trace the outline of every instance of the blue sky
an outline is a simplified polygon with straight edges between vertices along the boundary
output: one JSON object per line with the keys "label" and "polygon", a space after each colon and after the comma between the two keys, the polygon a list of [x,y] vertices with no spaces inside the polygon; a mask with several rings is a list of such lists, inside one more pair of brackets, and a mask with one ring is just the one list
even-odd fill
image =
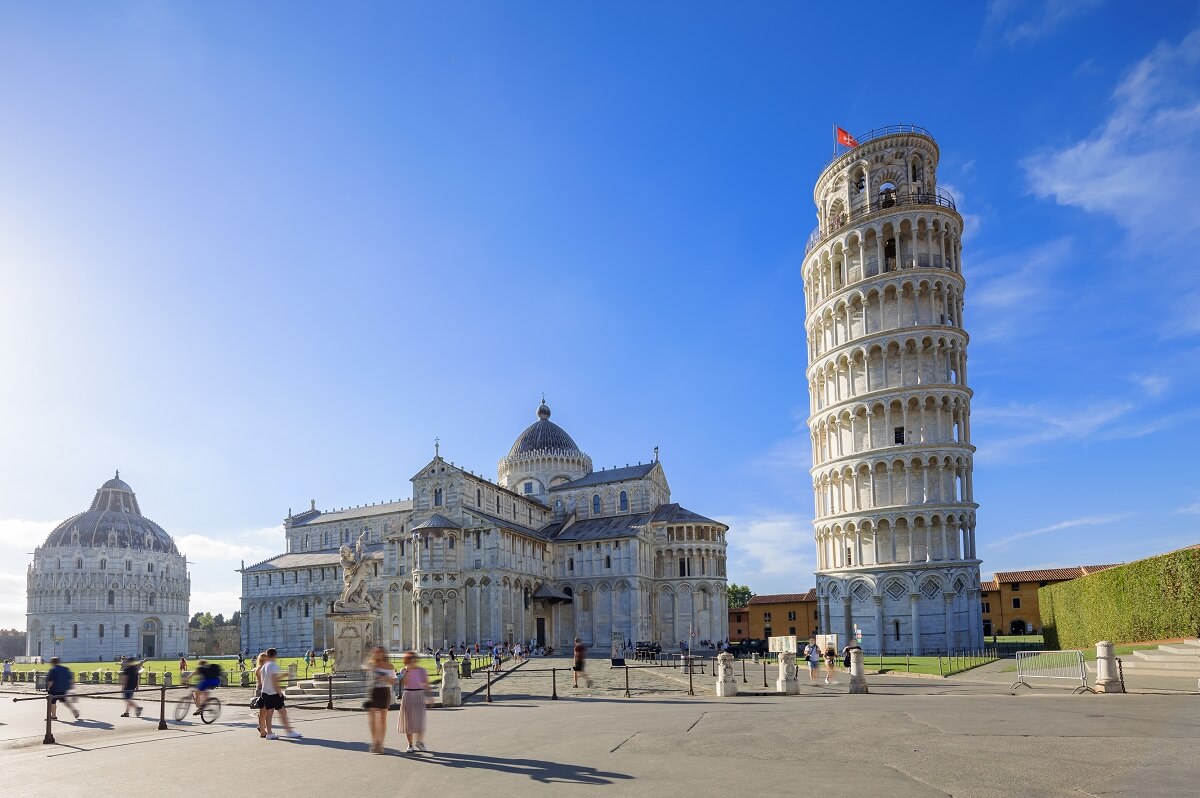
{"label": "blue sky", "polygon": [[968,227],[965,255],[980,549],[984,571],[1127,560],[1197,542],[1200,482],[1192,452],[1200,442],[1200,288],[1194,251],[1200,224],[1200,4],[997,0],[897,10],[895,4],[532,4],[391,4],[215,3],[7,4],[0,18],[0,626],[24,625],[24,566],[39,536],[85,505],[115,467],[136,488],[143,510],[176,536],[193,563],[193,610],[235,610],[238,559],[255,560],[281,548],[280,519],[312,498],[326,508],[408,496],[408,478],[431,454],[435,435],[449,460],[491,473],[545,393],[559,421],[600,466],[645,461],[659,445],[676,501],[730,523],[731,578],[761,593],[805,589],[814,583],[800,259],[815,218],[811,188],[831,149],[831,122],[857,132],[900,121],[927,126],[941,144],[940,183],[957,196]]}

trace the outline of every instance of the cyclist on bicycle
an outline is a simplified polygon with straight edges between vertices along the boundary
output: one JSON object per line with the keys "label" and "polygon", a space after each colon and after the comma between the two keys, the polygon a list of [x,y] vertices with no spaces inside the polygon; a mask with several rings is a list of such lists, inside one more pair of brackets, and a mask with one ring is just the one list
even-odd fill
{"label": "cyclist on bicycle", "polygon": [[219,664],[201,660],[198,664],[196,675],[198,681],[192,695],[195,704],[197,708],[193,715],[200,715],[201,710],[207,701],[210,692],[219,687],[222,669]]}

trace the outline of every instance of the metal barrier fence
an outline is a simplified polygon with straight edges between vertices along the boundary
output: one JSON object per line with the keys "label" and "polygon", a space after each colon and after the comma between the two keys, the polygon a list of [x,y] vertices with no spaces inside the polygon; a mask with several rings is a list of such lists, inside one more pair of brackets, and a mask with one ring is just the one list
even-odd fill
{"label": "metal barrier fence", "polygon": [[1017,681],[1013,683],[1010,690],[1021,686],[1033,688],[1028,679],[1042,679],[1077,682],[1072,693],[1094,692],[1087,682],[1087,671],[1083,652],[1078,650],[1065,651],[1020,651],[1016,652]]}

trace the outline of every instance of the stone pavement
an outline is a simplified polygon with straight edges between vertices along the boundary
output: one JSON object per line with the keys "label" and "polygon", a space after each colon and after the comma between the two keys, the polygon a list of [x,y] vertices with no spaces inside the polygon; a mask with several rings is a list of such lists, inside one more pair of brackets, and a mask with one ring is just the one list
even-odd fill
{"label": "stone pavement", "polygon": [[95,796],[99,792],[174,794],[259,789],[275,794],[373,794],[414,790],[461,795],[541,795],[604,791],[612,795],[692,796],[717,791],[806,793],[836,791],[838,795],[965,796],[1193,795],[1200,776],[1200,695],[1072,695],[1056,688],[1014,694],[984,679],[871,678],[871,695],[851,696],[839,687],[809,686],[802,678],[800,697],[689,697],[665,677],[638,671],[638,678],[663,680],[666,692],[623,698],[623,672],[607,670],[591,660],[594,687],[572,691],[567,673],[560,674],[560,701],[524,697],[520,671],[497,682],[492,705],[476,699],[462,708],[430,711],[429,755],[400,756],[393,712],[389,720],[390,757],[365,754],[366,716],[355,711],[293,710],[303,741],[260,741],[249,709],[228,706],[217,725],[171,724],[169,731],[156,731],[156,721],[118,718],[122,707],[115,701],[83,699],[84,723],[56,723],[57,746],[41,745],[44,703],[14,703],[0,693],[0,772],[5,790],[15,795]]}

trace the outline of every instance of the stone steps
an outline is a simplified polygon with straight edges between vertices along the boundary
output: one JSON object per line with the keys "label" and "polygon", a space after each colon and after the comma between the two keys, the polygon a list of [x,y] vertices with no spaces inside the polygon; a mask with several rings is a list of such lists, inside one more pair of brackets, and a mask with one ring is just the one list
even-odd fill
{"label": "stone steps", "polygon": [[1136,651],[1122,657],[1122,665],[1125,672],[1137,676],[1183,678],[1191,678],[1200,677],[1200,639],[1187,639],[1178,643],[1162,644],[1153,650]]}

